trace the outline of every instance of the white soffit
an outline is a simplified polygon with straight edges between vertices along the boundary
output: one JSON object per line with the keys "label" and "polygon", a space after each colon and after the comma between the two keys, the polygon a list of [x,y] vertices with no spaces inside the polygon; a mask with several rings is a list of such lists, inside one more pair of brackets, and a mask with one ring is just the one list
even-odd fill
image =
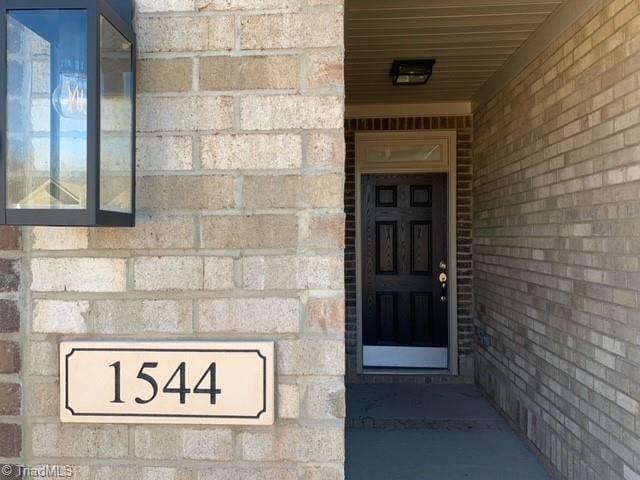
{"label": "white soffit", "polygon": [[[346,99],[348,104],[385,103],[417,103],[470,101],[483,85],[553,12],[564,0],[346,0],[345,17],[345,38],[346,50],[345,67]],[[388,72],[394,59],[416,59],[435,58],[434,75],[425,86],[393,86]]]}
{"label": "white soffit", "polygon": [[494,96],[521,72],[547,48],[560,34],[574,23],[595,4],[597,0],[564,0],[561,6],[531,36],[482,87],[472,100],[473,106],[480,105],[489,100]]}
{"label": "white soffit", "polygon": [[[590,7],[596,0],[346,0],[345,25],[346,58],[345,65],[346,100],[349,107],[389,104],[458,105],[468,102],[485,101],[505,85],[538,55],[554,39]],[[424,86],[392,86],[388,70],[394,59],[413,59],[418,58],[436,58],[433,78]],[[448,107],[442,112],[435,112],[430,106],[424,114],[446,114]],[[382,113],[374,116],[392,116]]]}

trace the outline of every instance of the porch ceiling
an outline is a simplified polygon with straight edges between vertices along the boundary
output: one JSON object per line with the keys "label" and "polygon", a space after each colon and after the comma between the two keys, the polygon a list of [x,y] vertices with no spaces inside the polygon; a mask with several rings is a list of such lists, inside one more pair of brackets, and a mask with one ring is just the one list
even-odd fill
{"label": "porch ceiling", "polygon": [[[346,0],[345,28],[346,54],[345,68],[346,82],[346,99],[348,104],[417,103],[459,101],[469,101],[519,47],[534,33],[565,0]],[[393,59],[435,58],[437,62],[431,79],[426,86],[393,87],[388,73]]]}

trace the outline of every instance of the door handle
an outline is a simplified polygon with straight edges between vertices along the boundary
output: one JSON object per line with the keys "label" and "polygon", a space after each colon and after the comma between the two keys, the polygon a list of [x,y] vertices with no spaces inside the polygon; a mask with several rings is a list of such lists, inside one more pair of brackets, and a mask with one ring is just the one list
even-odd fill
{"label": "door handle", "polygon": [[444,262],[440,262],[440,267],[442,271],[441,272],[438,278],[441,286],[441,295],[440,299],[442,303],[447,302],[447,284],[448,278],[447,274],[444,270],[446,269],[446,265]]}

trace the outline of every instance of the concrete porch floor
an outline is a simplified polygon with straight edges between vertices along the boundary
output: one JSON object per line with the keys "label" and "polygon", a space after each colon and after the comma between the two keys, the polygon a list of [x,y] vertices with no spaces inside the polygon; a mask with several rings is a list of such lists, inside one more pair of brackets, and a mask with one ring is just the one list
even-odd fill
{"label": "concrete porch floor", "polygon": [[536,457],[520,439],[473,385],[402,385],[379,384],[375,385],[347,385],[346,480],[552,480]]}

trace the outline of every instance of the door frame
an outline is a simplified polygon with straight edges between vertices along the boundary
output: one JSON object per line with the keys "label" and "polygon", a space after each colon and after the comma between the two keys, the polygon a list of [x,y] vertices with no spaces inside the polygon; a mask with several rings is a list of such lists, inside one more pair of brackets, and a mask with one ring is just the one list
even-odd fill
{"label": "door frame", "polygon": [[[456,201],[456,155],[457,135],[455,130],[402,130],[389,132],[356,132],[355,141],[355,167],[356,279],[357,341],[357,374],[444,375],[458,375],[457,278]],[[449,330],[448,369],[406,369],[383,368],[367,369],[363,364],[362,313],[362,299],[361,194],[361,178],[363,174],[411,174],[446,173],[448,178],[447,186],[448,206],[447,218],[448,230],[448,322]],[[394,163],[386,161],[367,162],[365,154],[366,145],[378,145],[401,146],[413,143],[425,143],[440,144],[445,154],[440,161],[429,161]]]}

